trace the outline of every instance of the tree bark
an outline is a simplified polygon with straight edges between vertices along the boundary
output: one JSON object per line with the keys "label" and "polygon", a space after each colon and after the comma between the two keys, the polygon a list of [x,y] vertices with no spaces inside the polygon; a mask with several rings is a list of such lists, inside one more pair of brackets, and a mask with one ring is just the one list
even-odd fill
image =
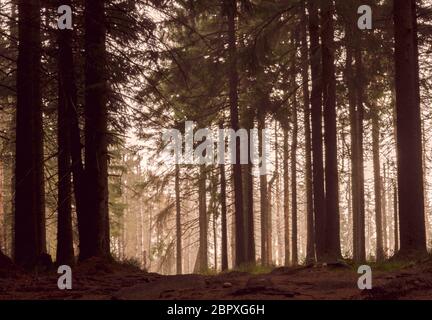
{"label": "tree bark", "polygon": [[353,41],[351,40],[354,36],[350,24],[348,24],[347,48],[346,71],[346,77],[348,85],[348,96],[350,121],[351,151],[351,171],[352,177],[351,181],[353,224],[353,260],[359,263],[366,261],[365,240],[364,184],[363,163],[363,112],[361,86],[362,88],[361,55],[356,52],[361,49],[356,48],[355,57],[356,73],[353,68]]}
{"label": "tree bark", "polygon": [[224,164],[220,164],[219,167],[220,172],[221,194],[221,224],[222,222],[221,230],[222,234],[221,241],[221,263],[222,271],[228,270],[228,247],[227,224],[227,214],[226,179],[225,168]]}
{"label": "tree bark", "polygon": [[321,4],[322,26],[321,32],[322,44],[322,77],[323,81],[324,121],[325,135],[324,133],[325,147],[325,179],[326,201],[326,219],[325,223],[326,229],[325,256],[327,261],[333,261],[341,258],[340,240],[339,211],[338,180],[337,155],[336,116],[336,86],[334,56],[335,49],[334,38],[334,25],[333,21],[334,5],[332,0],[323,0]]}
{"label": "tree bark", "polygon": [[15,199],[15,260],[18,265],[31,268],[36,264],[40,255],[46,252],[45,243],[45,214],[44,191],[43,146],[42,107],[40,88],[41,55],[40,14],[40,0],[18,0],[19,22],[19,41],[17,71],[17,103],[16,126]]}
{"label": "tree bark", "polygon": [[[238,85],[237,56],[236,33],[237,0],[224,0],[224,8],[227,14],[228,34],[228,58],[230,67],[228,68],[230,112],[231,128],[236,132],[239,128],[238,101]],[[245,233],[244,235],[245,226],[243,206],[242,177],[242,170],[240,162],[240,142],[238,138],[236,141],[236,162],[233,166],[234,194],[235,218],[235,266],[240,266],[247,262],[246,252]]]}
{"label": "tree bark", "polygon": [[[73,35],[71,30],[58,30],[58,45],[59,49],[58,56],[58,87],[59,91],[57,128],[58,150],[58,211],[57,234],[57,251],[56,260],[59,265],[72,265],[74,261],[73,236],[72,227],[72,204],[71,197],[72,193],[71,172],[72,165],[71,160],[71,132],[70,123],[71,119],[74,115],[72,110],[76,107],[76,93],[74,81],[73,56],[72,47]],[[62,3],[71,6],[71,0]]]}
{"label": "tree bark", "polygon": [[311,143],[310,104],[309,81],[309,63],[308,65],[309,58],[307,38],[307,18],[306,14],[305,1],[302,1],[302,11],[301,15],[302,19],[301,24],[301,37],[302,73],[303,104],[305,144],[305,176],[306,198],[307,241],[306,252],[306,263],[313,263],[315,260],[315,237],[314,222],[313,203],[312,180],[312,162]]}
{"label": "tree bark", "polygon": [[[260,200],[261,222],[261,262],[263,266],[269,265],[269,238],[268,231],[269,212],[268,189],[267,174],[260,174]],[[258,126],[259,138],[258,136],[259,143],[258,147],[261,153],[264,142],[262,138],[262,132],[265,128],[265,113],[259,110],[258,113]],[[260,152],[261,158],[263,156]]]}
{"label": "tree bark", "polygon": [[176,208],[176,274],[182,274],[182,234],[181,215],[181,211],[180,188],[180,165],[176,163],[175,168],[175,186]]}
{"label": "tree bark", "polygon": [[365,234],[365,206],[364,183],[364,154],[363,139],[364,131],[363,126],[364,112],[363,108],[364,92],[364,88],[365,84],[361,49],[362,45],[361,38],[360,39],[359,49],[357,49],[355,53],[356,95],[356,115],[355,119],[357,123],[357,148],[358,160],[356,164],[358,179],[358,228],[357,232],[358,242],[358,248],[356,258],[358,262],[362,262],[366,261]]}
{"label": "tree bark", "polygon": [[199,254],[198,258],[199,264],[198,270],[201,272],[207,271],[208,267],[208,225],[206,191],[206,174],[207,176],[205,165],[200,165],[200,169],[198,185],[199,191],[199,251],[198,249]]}
{"label": "tree bark", "polygon": [[321,50],[319,40],[319,27],[318,4],[316,1],[310,0],[308,2],[310,45],[311,75],[312,84],[311,101],[312,142],[313,166],[313,203],[315,223],[315,244],[317,261],[321,262],[324,261],[325,250],[326,246],[325,241],[326,228],[325,224],[326,218],[326,208],[325,203],[323,157],[323,144],[322,121],[322,91],[321,68]]}
{"label": "tree bark", "polygon": [[277,173],[275,173],[268,183],[267,197],[268,201],[267,218],[266,226],[267,224],[267,240],[266,238],[267,246],[267,257],[268,265],[272,265],[274,264],[273,259],[273,231],[272,218],[273,204],[272,193],[273,185],[276,179],[277,175]]}
{"label": "tree bark", "polygon": [[85,7],[85,133],[85,171],[87,190],[86,204],[88,217],[87,222],[88,224],[86,242],[80,245],[80,259],[83,260],[94,256],[106,258],[110,256],[108,200],[108,114],[106,97],[107,93],[106,56],[106,33],[104,0],[85,0]]}
{"label": "tree bark", "polygon": [[387,192],[386,185],[387,177],[386,164],[384,163],[383,173],[383,177],[381,177],[381,207],[382,215],[383,237],[383,242],[384,256],[386,257],[388,254],[388,248],[389,250],[388,242],[387,221]]}
{"label": "tree bark", "polygon": [[377,110],[375,105],[372,111],[372,143],[373,159],[374,181],[375,205],[376,236],[376,257],[377,261],[381,261],[384,259],[383,240],[383,234],[381,202],[381,193],[380,160],[380,148],[379,125],[379,118]]}
{"label": "tree bark", "polygon": [[283,184],[284,182],[283,189],[283,196],[284,206],[283,204],[284,212],[284,236],[285,258],[285,266],[290,266],[290,237],[289,228],[290,224],[289,219],[289,183],[290,185],[289,178],[289,158],[288,129],[285,127],[283,127]]}
{"label": "tree bark", "polygon": [[395,46],[395,64],[396,96],[397,123],[398,175],[399,220],[400,232],[400,255],[408,255],[414,253],[426,254],[426,242],[423,183],[422,152],[419,89],[417,30],[416,5],[415,0],[394,0]]}
{"label": "tree bark", "polygon": [[[294,266],[298,264],[298,242],[297,199],[297,158],[298,136],[298,125],[297,102],[296,94],[294,92],[292,100],[292,129],[291,156],[291,215],[291,234],[292,258],[291,262]],[[295,59],[293,59],[291,70],[291,81],[292,87],[295,91],[296,87],[295,78],[296,78]],[[293,37],[293,44],[295,48],[297,44]]]}
{"label": "tree bark", "polygon": [[395,238],[394,245],[394,251],[395,253],[398,252],[399,248],[399,236],[398,217],[398,205],[397,190],[397,186],[395,181],[393,184],[393,204],[394,224],[394,240]]}
{"label": "tree bark", "polygon": [[[254,235],[255,237],[254,226],[254,203],[253,199],[254,189],[254,178],[252,173],[253,167],[252,163],[250,162],[244,166],[243,164],[244,170],[242,173],[242,178],[244,181],[244,198],[244,205],[243,207],[245,211],[245,229],[244,227],[246,245],[245,260],[246,263],[251,265],[255,264],[255,242]],[[249,137],[250,140],[250,133],[248,133]]]}

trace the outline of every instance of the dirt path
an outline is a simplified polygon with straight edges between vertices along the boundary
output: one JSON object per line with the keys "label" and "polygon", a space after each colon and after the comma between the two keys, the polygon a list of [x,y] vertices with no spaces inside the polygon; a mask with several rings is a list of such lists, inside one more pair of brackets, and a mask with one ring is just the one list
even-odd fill
{"label": "dirt path", "polygon": [[14,272],[8,274],[0,273],[0,300],[23,299],[69,299],[124,300],[172,299],[241,300],[270,300],[293,299],[301,300],[314,299],[432,299],[432,263],[428,262],[393,272],[373,271],[373,290],[360,291],[357,287],[357,280],[359,276],[354,269],[345,267],[304,267],[275,269],[271,274],[255,275],[239,272],[232,272],[215,276],[194,275],[166,276],[143,272],[134,268],[94,262],[74,268],[73,283],[73,290],[62,291],[57,288],[58,275],[54,272],[32,275]]}

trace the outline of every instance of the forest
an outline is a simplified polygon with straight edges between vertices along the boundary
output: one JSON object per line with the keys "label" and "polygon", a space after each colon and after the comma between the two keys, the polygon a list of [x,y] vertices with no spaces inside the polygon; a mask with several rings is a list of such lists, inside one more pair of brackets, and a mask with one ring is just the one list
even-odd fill
{"label": "forest", "polygon": [[[432,0],[0,0],[0,299],[76,298],[121,299],[221,298],[232,297],[248,299],[275,298],[376,298],[397,299],[405,297],[432,299],[432,131]],[[362,293],[357,286],[358,266],[371,266],[377,289]],[[70,266],[74,273],[74,289],[70,292],[57,290],[57,266]]]}

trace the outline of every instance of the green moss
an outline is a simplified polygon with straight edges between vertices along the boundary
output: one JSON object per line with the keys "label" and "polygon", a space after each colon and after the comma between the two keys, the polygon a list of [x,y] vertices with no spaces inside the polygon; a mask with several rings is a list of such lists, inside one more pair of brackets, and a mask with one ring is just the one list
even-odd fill
{"label": "green moss", "polygon": [[255,275],[263,274],[267,274],[273,271],[274,270],[274,266],[265,266],[258,264],[247,264],[236,268],[232,271],[245,272]]}
{"label": "green moss", "polygon": [[136,268],[141,270],[141,264],[139,260],[135,258],[129,258],[124,260],[123,260],[119,262],[121,266]]}
{"label": "green moss", "polygon": [[218,275],[218,271],[213,268],[207,268],[207,269],[200,271],[199,274],[207,276],[213,276]]}
{"label": "green moss", "polygon": [[370,265],[373,270],[386,272],[397,271],[405,268],[411,265],[411,263],[404,261],[406,262],[400,261],[385,261],[383,262],[374,262],[370,264]]}

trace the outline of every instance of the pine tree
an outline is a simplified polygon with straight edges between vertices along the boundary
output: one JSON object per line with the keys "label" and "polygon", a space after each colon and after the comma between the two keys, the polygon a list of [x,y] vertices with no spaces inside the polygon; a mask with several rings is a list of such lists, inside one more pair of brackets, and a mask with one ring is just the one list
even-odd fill
{"label": "pine tree", "polygon": [[43,148],[42,108],[40,85],[41,76],[40,5],[40,0],[20,0],[18,4],[19,24],[19,49],[17,65],[17,103],[16,126],[15,199],[15,260],[17,264],[26,267],[31,267],[36,264],[41,254],[45,252],[45,214],[44,191]]}
{"label": "pine tree", "polygon": [[221,244],[221,265],[222,271],[226,271],[228,268],[228,243],[227,220],[227,216],[226,183],[226,176],[224,163],[219,165],[220,175],[220,186],[221,208],[221,238],[222,243]]}
{"label": "pine tree", "polygon": [[381,192],[380,159],[379,120],[379,116],[375,105],[372,111],[372,129],[373,143],[372,147],[373,151],[373,158],[374,180],[375,204],[375,211],[376,233],[376,257],[377,261],[381,261],[384,257],[383,240],[383,234],[381,202]]}
{"label": "pine tree", "polygon": [[[72,265],[74,260],[72,220],[72,194],[71,171],[72,167],[71,156],[71,129],[70,124],[71,120],[74,116],[73,111],[77,106],[77,101],[74,77],[74,69],[72,45],[73,37],[72,30],[58,30],[58,88],[59,88],[57,133],[58,137],[58,214],[57,241],[57,251],[56,260],[58,264]],[[71,1],[61,2],[67,5],[71,6]]]}
{"label": "pine tree", "polygon": [[315,223],[315,242],[317,261],[323,261],[325,253],[325,237],[326,229],[325,225],[326,217],[325,197],[324,186],[323,145],[322,122],[322,100],[321,59],[321,50],[319,42],[319,27],[318,2],[309,0],[308,2],[309,22],[308,24],[310,39],[311,82],[312,80],[311,105],[312,139],[313,169],[313,203]]}
{"label": "pine tree", "polygon": [[311,113],[309,85],[309,56],[307,38],[307,19],[305,1],[303,1],[301,8],[301,56],[302,64],[301,68],[303,96],[304,130],[305,142],[305,175],[306,197],[307,244],[306,247],[306,262],[315,262],[315,237],[313,207],[312,175],[312,164],[311,141],[311,134],[310,113]]}
{"label": "pine tree", "polygon": [[421,132],[419,82],[417,23],[416,0],[394,0],[395,48],[395,69],[397,128],[398,172],[399,223],[400,227],[400,255],[407,255],[413,253],[426,253],[426,246],[423,179]]}
{"label": "pine tree", "polygon": [[181,212],[180,186],[180,165],[176,163],[175,168],[175,191],[176,213],[176,274],[182,274],[182,236]]}
{"label": "pine tree", "polygon": [[84,230],[89,233],[82,239],[86,239],[86,243],[80,243],[80,259],[83,260],[94,256],[107,258],[110,254],[109,231],[108,203],[108,114],[106,96],[107,92],[106,57],[105,1],[101,0],[85,0],[85,127],[85,171],[87,190],[86,204],[88,215],[85,221],[89,226]]}
{"label": "pine tree", "polygon": [[333,13],[334,15],[334,5],[332,0],[324,0],[321,4],[321,20],[322,58],[323,99],[324,105],[324,109],[325,171],[326,209],[326,216],[325,225],[326,229],[325,254],[327,260],[335,260],[341,258],[340,241],[339,212],[338,179],[337,155],[336,118],[336,86],[334,54],[335,54]]}
{"label": "pine tree", "polygon": [[[230,120],[231,128],[236,132],[239,128],[238,95],[238,83],[239,83],[237,67],[236,23],[237,9],[237,0],[224,0],[223,5],[227,20],[228,34],[228,49],[229,55],[228,59],[229,63],[228,73],[229,91],[230,115]],[[244,210],[243,205],[242,178],[242,171],[240,163],[240,142],[238,138],[236,141],[236,162],[233,166],[234,194],[235,212],[235,226],[236,230],[235,237],[235,265],[239,266],[247,262],[245,236],[245,225],[243,215]]]}

